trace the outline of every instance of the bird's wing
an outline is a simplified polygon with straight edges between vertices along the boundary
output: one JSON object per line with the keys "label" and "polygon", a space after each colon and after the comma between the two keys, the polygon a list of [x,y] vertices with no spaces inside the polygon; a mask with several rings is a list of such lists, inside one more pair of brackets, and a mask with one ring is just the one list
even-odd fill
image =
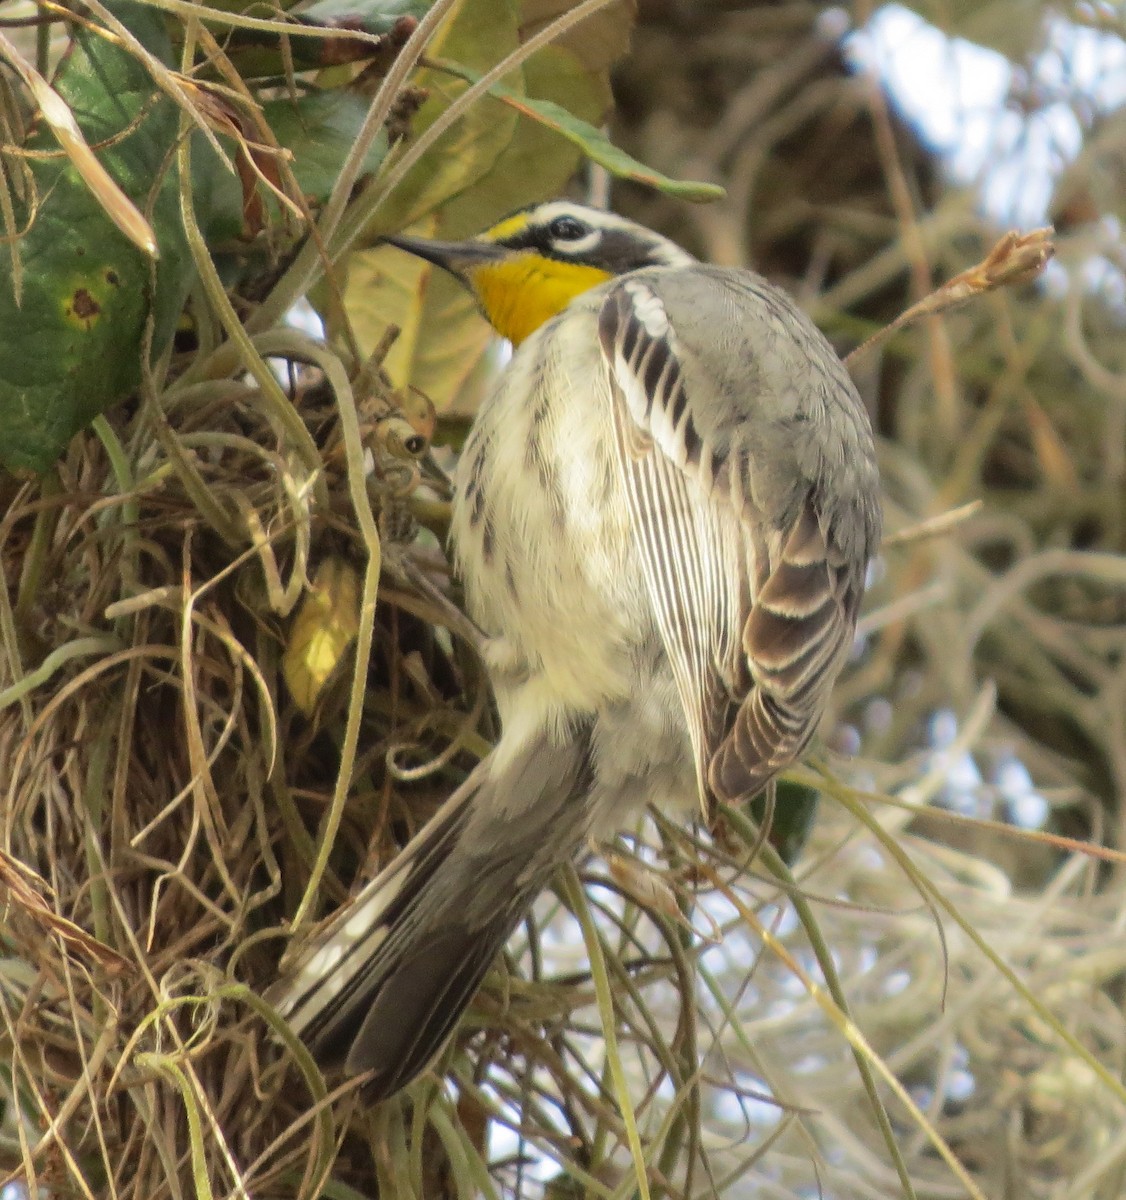
{"label": "bird's wing", "polygon": [[797,487],[787,513],[759,512],[754,499],[762,490],[755,456],[740,437],[741,424],[754,425],[754,398],[734,406],[734,430],[720,438],[712,436],[722,395],[692,395],[692,389],[708,387],[698,363],[689,373],[659,292],[642,279],[626,279],[608,293],[599,313],[599,337],[610,375],[619,462],[654,612],[688,720],[701,786],[728,800],[753,795],[801,753],[816,728],[843,652],[850,642],[860,595],[855,566],[832,551],[821,522],[815,485]]}

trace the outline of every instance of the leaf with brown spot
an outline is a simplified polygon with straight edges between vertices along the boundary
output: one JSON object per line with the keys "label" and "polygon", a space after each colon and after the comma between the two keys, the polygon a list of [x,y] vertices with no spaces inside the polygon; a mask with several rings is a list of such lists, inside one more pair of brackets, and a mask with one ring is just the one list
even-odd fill
{"label": "leaf with brown spot", "polygon": [[[0,272],[0,418],[0,465],[43,470],[64,448],[75,432],[134,389],[140,379],[146,324],[153,320],[152,351],[159,356],[172,338],[194,271],[180,216],[175,148],[180,134],[177,104],[160,93],[147,67],[120,43],[80,27],[74,34],[75,45],[56,73],[53,93],[75,119],[84,152],[71,137],[71,159],[59,154],[54,134],[40,122],[22,148],[35,152],[29,170],[36,194],[21,199],[15,218],[28,229],[12,247],[19,266],[7,260]],[[91,192],[89,156],[137,210],[144,210],[161,254],[157,262],[119,230],[124,212],[103,191]],[[171,51],[163,13],[137,5],[129,8],[130,30],[153,57],[169,62]],[[208,164],[199,162],[200,177],[206,179]]]}

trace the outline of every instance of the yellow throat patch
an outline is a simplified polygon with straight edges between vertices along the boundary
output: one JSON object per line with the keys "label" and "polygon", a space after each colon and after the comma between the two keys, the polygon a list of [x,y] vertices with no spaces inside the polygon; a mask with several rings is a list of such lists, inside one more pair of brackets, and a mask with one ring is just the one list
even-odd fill
{"label": "yellow throat patch", "polygon": [[589,265],[564,262],[530,251],[515,253],[510,258],[481,265],[468,272],[468,279],[484,314],[499,334],[517,345],[563,309],[576,297],[611,278],[610,273]]}

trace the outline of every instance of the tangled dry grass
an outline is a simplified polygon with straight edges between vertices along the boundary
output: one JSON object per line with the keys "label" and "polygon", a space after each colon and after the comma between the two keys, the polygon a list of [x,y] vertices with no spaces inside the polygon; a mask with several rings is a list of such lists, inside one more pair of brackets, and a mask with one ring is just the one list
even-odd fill
{"label": "tangled dry grass", "polygon": [[[22,1179],[31,1195],[141,1198],[232,1196],[634,1195],[639,1156],[652,1194],[858,1197],[1000,1195],[1098,1200],[1123,1194],[1124,876],[1119,858],[1065,840],[1119,848],[1126,766],[1123,366],[1115,315],[1078,286],[1058,300],[1028,287],[998,293],[894,339],[865,380],[883,418],[881,451],[892,535],[872,588],[861,647],[840,690],[838,732],[823,760],[794,774],[827,798],[792,878],[756,833],[736,812],[718,842],[653,822],[544,898],[493,974],[444,1061],[404,1099],[368,1111],[345,1082],[324,1080],[260,1001],[294,922],[329,913],[419,825],[486,749],[494,728],[483,676],[442,552],[447,485],[427,446],[402,437],[401,397],[293,330],[254,332],[252,349],[285,383],[248,375],[204,317],[198,345],[173,355],[133,403],[97,420],[44,480],[0,479],[0,878],[6,897],[0,944],[0,1178]],[[911,229],[891,204],[864,224],[842,199],[834,231],[875,230],[867,258],[802,289],[824,320],[855,343],[884,320],[864,306],[906,271],[952,278],[996,239],[953,195]],[[356,634],[311,717],[283,681],[295,616],[315,579],[325,605],[354,588]],[[801,122],[864,109],[854,80],[826,75],[818,109],[795,83],[810,56],[795,36],[772,128],[800,140]],[[1002,767],[1019,762],[1050,813],[1041,834],[1007,822]],[[744,213],[731,208],[694,226],[720,259]],[[1085,228],[1060,242],[1065,269],[1078,277],[1098,235]],[[940,746],[928,732],[947,709],[955,728]],[[893,153],[878,187],[912,173]],[[980,497],[984,507],[943,525],[942,514]],[[951,810],[967,795],[980,804],[972,820]],[[795,224],[778,223],[777,245],[792,248]]]}

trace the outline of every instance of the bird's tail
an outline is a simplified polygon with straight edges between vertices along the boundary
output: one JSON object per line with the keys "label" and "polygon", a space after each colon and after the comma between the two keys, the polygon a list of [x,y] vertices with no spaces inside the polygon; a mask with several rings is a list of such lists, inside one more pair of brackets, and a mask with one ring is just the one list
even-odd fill
{"label": "bird's tail", "polygon": [[543,737],[503,760],[494,755],[486,758],[386,869],[316,935],[267,995],[324,1065],[343,1063],[350,1073],[376,1072],[364,1090],[372,1100],[387,1097],[417,1077],[441,1048],[496,955],[560,862],[570,859],[586,835],[590,751],[589,734],[580,733],[561,747]]}

